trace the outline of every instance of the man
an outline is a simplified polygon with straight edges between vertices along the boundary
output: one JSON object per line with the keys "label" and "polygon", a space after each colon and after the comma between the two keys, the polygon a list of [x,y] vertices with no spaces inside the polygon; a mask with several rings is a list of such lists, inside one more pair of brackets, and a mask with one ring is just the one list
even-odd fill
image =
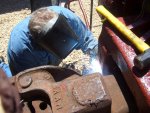
{"label": "man", "polygon": [[97,48],[98,42],[93,36],[91,32],[80,19],[79,17],[74,14],[74,13],[67,9],[59,6],[49,6],[51,7],[43,8],[39,9],[34,12],[30,16],[26,18],[15,27],[12,32],[10,37],[8,49],[8,60],[12,73],[15,74],[26,69],[44,65],[58,65],[62,59],[63,59],[74,49],[81,49],[84,53],[88,52]]}

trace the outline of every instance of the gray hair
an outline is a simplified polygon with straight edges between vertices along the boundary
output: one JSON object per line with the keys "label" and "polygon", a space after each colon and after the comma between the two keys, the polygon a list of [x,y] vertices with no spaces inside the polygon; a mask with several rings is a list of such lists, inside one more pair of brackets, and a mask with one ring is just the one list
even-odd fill
{"label": "gray hair", "polygon": [[48,25],[47,27],[48,22],[54,18],[54,17],[58,17],[58,14],[55,12],[51,10],[46,7],[42,7],[44,8],[41,8],[35,11],[31,14],[31,19],[30,19],[28,27],[33,38],[38,38],[44,35],[47,30],[44,29],[48,29]]}

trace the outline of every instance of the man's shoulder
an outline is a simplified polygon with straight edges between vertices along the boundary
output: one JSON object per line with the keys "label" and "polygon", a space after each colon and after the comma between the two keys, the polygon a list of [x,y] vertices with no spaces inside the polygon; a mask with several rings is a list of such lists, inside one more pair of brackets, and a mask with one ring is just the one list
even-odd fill
{"label": "man's shoulder", "polygon": [[49,6],[48,8],[55,11],[59,11],[58,12],[63,10],[67,10],[69,9],[59,6]]}
{"label": "man's shoulder", "polygon": [[29,32],[28,25],[29,21],[29,17],[26,18],[17,24],[13,29],[10,36],[11,38],[16,39],[18,38],[21,39],[20,37],[23,37],[21,38],[26,37],[27,37]]}
{"label": "man's shoulder", "polygon": [[66,8],[59,6],[49,6],[48,8],[58,13],[59,14],[63,14],[65,16],[76,16],[72,11]]}
{"label": "man's shoulder", "polygon": [[29,19],[30,18],[25,18],[25,19],[18,23],[13,29],[10,35],[10,38],[9,43],[10,49],[15,50],[13,49],[19,48],[17,50],[24,47],[25,46],[29,43],[30,43],[30,35],[28,27]]}
{"label": "man's shoulder", "polygon": [[16,32],[25,31],[27,30],[28,32],[28,26],[30,18],[31,17],[27,17],[21,21],[13,28],[12,32]]}

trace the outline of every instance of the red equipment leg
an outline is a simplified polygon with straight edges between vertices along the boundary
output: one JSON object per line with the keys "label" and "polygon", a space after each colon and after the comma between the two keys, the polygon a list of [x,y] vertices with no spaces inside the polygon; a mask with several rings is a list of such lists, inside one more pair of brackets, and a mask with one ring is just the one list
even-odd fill
{"label": "red equipment leg", "polygon": [[[123,37],[114,27],[107,23],[105,23],[103,27],[102,33],[100,37],[100,41],[105,45],[107,49],[110,53],[116,63],[120,69],[122,73],[124,78],[128,85],[132,93],[135,98],[140,113],[149,113],[150,111],[150,70],[148,69],[146,69],[141,71],[135,68],[133,62],[134,57],[138,54],[140,54],[138,52],[131,43],[126,40]],[[128,26],[134,33],[150,44],[148,39],[150,39],[150,35],[149,31],[150,27],[150,20],[149,18],[145,18],[141,20],[135,22],[131,22],[134,20],[134,17],[130,17],[128,18],[119,18],[122,22]]]}

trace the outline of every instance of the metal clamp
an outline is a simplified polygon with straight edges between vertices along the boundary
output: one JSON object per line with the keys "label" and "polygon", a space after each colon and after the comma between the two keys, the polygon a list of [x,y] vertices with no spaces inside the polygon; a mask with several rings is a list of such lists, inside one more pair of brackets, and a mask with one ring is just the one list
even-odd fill
{"label": "metal clamp", "polygon": [[101,76],[99,73],[95,73],[91,75],[87,76],[81,76],[77,73],[72,70],[69,69],[52,66],[43,66],[36,68],[30,69],[20,73],[14,77],[12,78],[12,82],[17,88],[23,101],[22,103],[23,105],[23,112],[25,113],[29,113],[33,112],[38,113],[42,113],[40,112],[47,113],[78,113],[78,112],[83,113],[89,112],[90,113],[94,112],[95,113],[100,113],[98,112],[105,113],[110,112],[111,100],[109,95],[108,94],[104,84]]}

